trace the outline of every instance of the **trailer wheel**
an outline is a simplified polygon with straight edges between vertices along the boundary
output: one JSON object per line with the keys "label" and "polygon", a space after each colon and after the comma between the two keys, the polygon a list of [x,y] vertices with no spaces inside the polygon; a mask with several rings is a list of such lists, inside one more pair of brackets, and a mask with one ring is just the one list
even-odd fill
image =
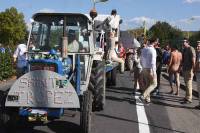
{"label": "trailer wheel", "polygon": [[92,109],[92,92],[88,90],[84,92],[82,102],[81,108],[80,121],[80,125],[82,129],[83,133],[90,133],[91,129],[91,125]]}
{"label": "trailer wheel", "polygon": [[105,62],[103,61],[94,61],[92,70],[90,78],[89,89],[90,90],[91,90],[94,96],[93,105],[93,111],[98,111],[103,110],[103,109],[105,105],[105,97],[106,81],[105,66]]}

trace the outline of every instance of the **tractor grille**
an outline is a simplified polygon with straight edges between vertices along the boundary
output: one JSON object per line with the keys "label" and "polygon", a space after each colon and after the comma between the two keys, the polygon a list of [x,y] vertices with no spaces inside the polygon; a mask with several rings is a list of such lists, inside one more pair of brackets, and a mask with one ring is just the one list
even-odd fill
{"label": "tractor grille", "polygon": [[30,67],[31,72],[32,71],[37,70],[47,70],[51,71],[56,72],[56,65],[54,64],[50,64],[36,63],[32,63]]}

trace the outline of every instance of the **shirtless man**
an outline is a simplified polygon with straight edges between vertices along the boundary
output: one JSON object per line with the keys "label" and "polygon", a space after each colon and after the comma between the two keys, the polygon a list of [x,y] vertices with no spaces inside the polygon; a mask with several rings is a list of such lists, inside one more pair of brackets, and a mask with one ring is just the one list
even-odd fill
{"label": "shirtless man", "polygon": [[174,78],[175,78],[177,90],[175,94],[175,95],[179,95],[180,83],[180,78],[179,80],[180,72],[180,65],[182,60],[182,56],[181,51],[180,53],[177,49],[177,46],[175,45],[172,46],[172,50],[171,54],[168,68],[169,76],[170,83],[171,89],[170,93],[172,94],[174,92],[173,88],[173,84]]}

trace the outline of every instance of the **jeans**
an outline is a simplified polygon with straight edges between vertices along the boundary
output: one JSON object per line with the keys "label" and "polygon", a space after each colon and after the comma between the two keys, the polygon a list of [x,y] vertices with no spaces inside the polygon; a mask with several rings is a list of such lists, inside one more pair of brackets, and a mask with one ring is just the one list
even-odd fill
{"label": "jeans", "polygon": [[184,76],[184,80],[186,88],[186,94],[185,98],[189,101],[192,101],[192,85],[193,77],[194,73],[193,75],[193,70],[188,70],[190,71],[184,71],[183,76]]}

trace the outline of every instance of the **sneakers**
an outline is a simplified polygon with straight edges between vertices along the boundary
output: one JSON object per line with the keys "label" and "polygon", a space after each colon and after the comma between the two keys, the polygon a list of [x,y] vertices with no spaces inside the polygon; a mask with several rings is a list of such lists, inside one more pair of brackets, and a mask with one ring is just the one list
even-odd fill
{"label": "sneakers", "polygon": [[143,97],[145,96],[141,96],[137,99],[139,99],[141,103],[148,105],[150,104],[150,100],[149,102],[148,100]]}
{"label": "sneakers", "polygon": [[193,102],[189,100],[185,98],[184,97],[183,102],[180,103],[183,104],[191,104]]}

